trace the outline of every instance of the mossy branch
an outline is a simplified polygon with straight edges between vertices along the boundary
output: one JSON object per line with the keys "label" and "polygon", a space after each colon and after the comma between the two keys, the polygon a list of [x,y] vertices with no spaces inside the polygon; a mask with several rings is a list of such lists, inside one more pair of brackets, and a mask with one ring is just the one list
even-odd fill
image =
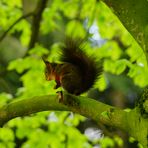
{"label": "mossy branch", "polygon": [[80,96],[78,97],[72,95],[66,94],[64,94],[64,102],[59,104],[59,100],[58,95],[52,95],[40,96],[34,97],[30,99],[26,99],[14,101],[4,106],[0,109],[0,126],[2,126],[8,121],[16,117],[19,117],[29,115],[33,113],[44,111],[53,110],[68,111],[72,111],[76,113],[80,114],[86,117],[89,117],[95,120],[98,124],[100,123],[121,129],[127,132],[132,136],[134,137],[145,146],[147,145],[146,140],[146,135],[148,135],[147,130],[148,120],[141,117],[137,108],[134,109],[129,112],[119,109],[92,99]]}

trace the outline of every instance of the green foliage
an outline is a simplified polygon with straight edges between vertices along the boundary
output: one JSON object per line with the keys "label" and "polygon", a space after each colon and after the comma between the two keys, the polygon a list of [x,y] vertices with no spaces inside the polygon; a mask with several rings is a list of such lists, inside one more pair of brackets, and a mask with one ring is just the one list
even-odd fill
{"label": "green foliage", "polygon": [[8,0],[2,0],[0,3],[0,9],[1,7],[0,12],[1,17],[0,20],[0,25],[3,29],[7,29],[9,25],[10,26],[18,17],[20,17],[22,13],[23,12],[19,9],[23,6],[21,6],[21,1],[19,0],[14,1],[16,0],[14,0],[10,2],[10,0],[6,1]]}
{"label": "green foliage", "polygon": [[5,93],[0,93],[0,107],[4,106],[4,105],[8,103],[6,102],[8,102],[12,99],[12,95]]}
{"label": "green foliage", "polygon": [[13,131],[9,128],[1,128],[0,131],[0,147],[3,148],[14,148],[15,146],[14,139],[14,135]]}
{"label": "green foliage", "polygon": [[70,148],[72,143],[72,147],[78,146],[77,147],[81,146],[86,145],[86,148],[88,147],[89,148],[90,146],[87,141],[87,138],[84,136],[75,128],[74,127],[78,125],[80,121],[84,121],[84,117],[83,117],[79,115],[73,115],[66,112],[61,112],[63,113],[58,112],[54,113],[55,112],[48,113],[50,112],[41,112],[43,113],[39,113],[34,116],[30,117],[24,117],[23,119],[19,118],[10,121],[7,126],[10,128],[14,128],[17,127],[15,133],[15,134],[18,139],[22,139],[22,140],[26,138],[28,139],[24,144],[23,142],[22,148],[24,148],[28,147],[28,145],[33,148],[37,146],[38,148],[45,147],[49,146],[54,148],[57,147],[65,147],[66,144]]}
{"label": "green foliage", "polygon": [[104,91],[106,89],[107,85],[105,74],[102,74],[99,79],[96,83],[95,85],[98,89],[99,88],[100,91]]}
{"label": "green foliage", "polygon": [[[108,80],[105,72],[108,72],[117,75],[125,74],[132,79],[137,86],[144,87],[148,85],[148,71],[146,65],[146,60],[141,49],[115,16],[103,3],[99,3],[95,0],[74,0],[72,1],[54,0],[50,1],[43,13],[43,18],[40,24],[40,37],[43,43],[50,41],[50,45],[47,47],[40,43],[36,44],[34,48],[30,50],[28,56],[20,57],[15,60],[10,62],[7,68],[9,72],[14,71],[18,73],[22,86],[19,85],[14,98],[25,99],[33,97],[31,96],[50,94],[55,94],[57,90],[54,89],[55,84],[54,80],[49,82],[45,80],[44,71],[45,66],[41,58],[42,55],[50,54],[48,58],[51,61],[58,61],[59,43],[63,37],[63,34],[69,34],[75,36],[83,37],[87,35],[91,26],[96,22],[101,38],[106,41],[100,47],[96,46],[92,46],[92,43],[88,41],[86,44],[86,53],[95,55],[98,59],[102,58],[104,61],[104,71],[105,71],[97,82],[95,87],[103,92],[108,86]],[[52,147],[50,148],[66,147],[70,148],[81,147],[88,148],[93,147],[88,141],[88,139],[76,128],[80,123],[85,121],[85,118],[76,114],[73,115],[67,112],[43,112],[29,117],[17,118],[8,122],[5,128],[0,128],[0,148],[11,148],[15,147],[15,140],[17,139],[21,141],[21,147],[24,148],[41,148]],[[24,7],[21,0],[0,0],[0,33],[4,32],[12,24],[21,16],[22,16]],[[31,24],[29,20],[24,19],[17,23],[9,33],[12,38],[17,40],[21,44],[20,51],[27,52],[27,47],[30,40],[31,31]],[[104,137],[100,141],[101,148],[114,147],[115,145],[122,146],[122,140],[117,137],[112,138]],[[0,95],[0,107],[4,105],[12,99],[12,94],[2,93]],[[12,56],[16,54],[9,51],[5,54],[9,57],[9,53]],[[126,48],[120,45],[118,41],[114,38],[118,38]],[[45,38],[50,33],[50,37]]]}
{"label": "green foliage", "polygon": [[[12,70],[14,69],[19,73],[23,73],[21,72],[28,71],[19,79],[22,81],[23,85],[23,87],[19,88],[17,92],[17,95],[22,98],[27,98],[31,96],[47,94],[49,93],[51,94],[55,94],[56,92],[54,89],[55,83],[54,81],[48,82],[45,80],[44,71],[44,63],[41,58],[41,55],[45,54],[49,51],[48,50],[42,47],[37,45],[36,48],[32,49],[29,53],[30,53],[30,56],[27,57],[22,59],[22,58],[16,60],[10,63],[9,67],[8,65],[8,70]],[[36,55],[35,53],[36,51]]]}
{"label": "green foliage", "polygon": [[20,38],[20,40],[23,46],[27,46],[30,40],[31,32],[30,28],[31,28],[30,24],[25,20],[22,20],[19,24],[15,25],[14,30],[15,31],[22,32]]}
{"label": "green foliage", "polygon": [[112,139],[108,137],[105,137],[102,139],[100,141],[101,148],[105,148],[110,147],[110,148],[121,147],[123,146],[123,142],[122,139],[117,136],[116,136]]}

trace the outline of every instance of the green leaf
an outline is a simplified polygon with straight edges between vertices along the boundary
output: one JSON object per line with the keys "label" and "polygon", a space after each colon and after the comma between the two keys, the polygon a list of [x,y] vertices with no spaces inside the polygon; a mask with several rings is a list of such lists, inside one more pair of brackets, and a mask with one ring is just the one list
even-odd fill
{"label": "green leaf", "polygon": [[5,128],[0,128],[0,140],[4,142],[7,142],[15,140],[14,139],[14,134],[12,130],[8,128],[4,127]]}
{"label": "green leaf", "polygon": [[[69,21],[69,23],[67,25],[66,30],[66,34],[71,35],[77,37],[81,37],[81,38],[85,37],[86,33],[82,24],[78,21],[72,20],[74,21]],[[75,29],[76,28],[78,29]]]}
{"label": "green leaf", "polygon": [[106,147],[114,148],[114,142],[111,138],[107,137],[104,137],[104,138],[100,140],[100,142],[101,148],[108,148]]}
{"label": "green leaf", "polygon": [[102,74],[99,79],[95,85],[98,89],[99,88],[100,91],[104,91],[106,89],[107,85],[107,81],[105,75],[106,74]]}
{"label": "green leaf", "polygon": [[0,94],[0,107],[5,106],[3,105],[7,104],[7,103],[11,98],[12,100],[12,95],[11,94],[3,93],[5,92],[1,93]]}
{"label": "green leaf", "polygon": [[30,63],[30,58],[26,58],[24,59],[20,58],[18,59],[13,61],[9,64],[8,69],[9,70],[15,70],[19,73],[21,73],[25,70],[29,68],[31,66]]}
{"label": "green leaf", "polygon": [[48,54],[49,50],[48,52],[48,49],[45,48],[38,44],[34,47],[34,48],[29,51],[29,54],[32,55],[36,55],[40,57],[45,54]]}
{"label": "green leaf", "polygon": [[116,74],[118,75],[122,73],[126,68],[126,60],[122,59],[124,60],[118,60],[115,64]]}

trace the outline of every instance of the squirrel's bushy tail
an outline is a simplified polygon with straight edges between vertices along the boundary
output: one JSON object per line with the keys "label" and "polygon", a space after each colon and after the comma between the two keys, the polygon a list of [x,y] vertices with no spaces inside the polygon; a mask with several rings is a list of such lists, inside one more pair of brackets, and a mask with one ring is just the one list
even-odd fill
{"label": "squirrel's bushy tail", "polygon": [[85,92],[86,91],[92,87],[100,74],[101,74],[102,70],[102,64],[101,62],[97,62],[95,58],[86,54],[83,50],[83,49],[85,45],[85,40],[83,39],[78,38],[66,37],[66,38],[63,45],[61,46],[62,52],[61,58],[61,62],[64,62],[69,63],[74,65],[79,68],[80,75],[82,79],[83,88],[81,88],[81,93]]}

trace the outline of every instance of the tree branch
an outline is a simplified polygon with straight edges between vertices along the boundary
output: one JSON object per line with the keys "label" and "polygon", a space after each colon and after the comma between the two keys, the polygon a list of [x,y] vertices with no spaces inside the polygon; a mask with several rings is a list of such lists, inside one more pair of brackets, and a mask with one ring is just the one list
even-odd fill
{"label": "tree branch", "polygon": [[105,104],[89,98],[79,96],[79,97],[67,94],[64,94],[64,103],[59,103],[59,101],[58,96],[54,95],[40,96],[34,97],[30,99],[26,99],[14,101],[11,103],[5,106],[0,109],[0,126],[2,126],[8,121],[16,117],[19,117],[29,115],[36,112],[52,110],[68,111],[72,111],[76,113],[80,114],[86,117],[89,117],[95,120],[98,124],[100,123],[121,129],[127,132],[132,136],[136,138],[141,143],[145,146],[147,145],[147,139],[148,131],[147,127],[148,123],[148,119],[143,119],[139,113],[139,110],[136,108],[128,112],[122,110]]}
{"label": "tree branch", "polygon": [[32,32],[30,41],[29,46],[29,48],[27,49],[29,49],[33,48],[38,38],[39,31],[41,19],[42,17],[42,13],[45,8],[48,1],[49,0],[38,0],[38,3],[36,8],[34,18],[33,16],[32,28]]}
{"label": "tree branch", "polygon": [[32,12],[29,13],[24,15],[17,19],[6,31],[2,34],[0,38],[0,42],[5,38],[8,33],[15,25],[21,21],[21,20],[34,15],[34,13]]}

